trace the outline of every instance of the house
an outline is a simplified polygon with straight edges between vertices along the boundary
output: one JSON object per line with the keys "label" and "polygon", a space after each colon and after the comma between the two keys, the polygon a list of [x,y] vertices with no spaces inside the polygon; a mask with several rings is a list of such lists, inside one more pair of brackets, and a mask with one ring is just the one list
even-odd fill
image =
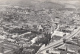
{"label": "house", "polygon": [[33,25],[33,30],[36,31],[38,30],[38,26],[37,25]]}
{"label": "house", "polygon": [[41,54],[60,54],[60,51],[56,50],[52,48],[50,48],[40,53]]}
{"label": "house", "polygon": [[48,49],[50,50],[46,50],[46,53],[53,54],[60,54],[60,51],[56,50],[52,48]]}
{"label": "house", "polygon": [[51,36],[52,40],[59,40],[64,36],[67,34],[60,31],[54,31],[54,32]]}
{"label": "house", "polygon": [[6,39],[6,37],[4,36],[0,36],[0,39]]}
{"label": "house", "polygon": [[15,42],[15,40],[13,39],[8,38],[7,40],[11,42]]}
{"label": "house", "polygon": [[38,37],[34,37],[31,41],[32,44],[36,43],[36,42],[38,39]]}
{"label": "house", "polygon": [[64,27],[59,27],[59,31],[61,31],[67,33],[71,33],[73,31],[75,31],[73,30],[78,28],[75,26],[62,26]]}
{"label": "house", "polygon": [[42,32],[43,30],[43,28],[40,24],[38,27],[38,31]]}
{"label": "house", "polygon": [[17,33],[16,35],[13,35],[12,38],[17,38],[18,37]]}
{"label": "house", "polygon": [[54,36],[58,36],[62,37],[66,34],[64,32],[58,31],[54,31],[53,35],[52,33],[52,38]]}
{"label": "house", "polygon": [[74,45],[72,50],[71,48],[68,44],[65,44],[61,45],[61,46],[57,48],[60,52],[60,54],[69,54],[67,53],[71,54],[75,54],[76,52],[75,50],[74,52],[74,47],[75,47]]}

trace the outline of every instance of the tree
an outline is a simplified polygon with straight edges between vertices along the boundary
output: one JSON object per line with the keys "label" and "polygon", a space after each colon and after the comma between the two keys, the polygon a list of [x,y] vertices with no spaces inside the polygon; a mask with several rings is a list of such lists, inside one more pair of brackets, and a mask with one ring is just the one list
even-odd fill
{"label": "tree", "polygon": [[13,54],[22,54],[23,48],[23,47],[20,48],[12,50],[14,51]]}

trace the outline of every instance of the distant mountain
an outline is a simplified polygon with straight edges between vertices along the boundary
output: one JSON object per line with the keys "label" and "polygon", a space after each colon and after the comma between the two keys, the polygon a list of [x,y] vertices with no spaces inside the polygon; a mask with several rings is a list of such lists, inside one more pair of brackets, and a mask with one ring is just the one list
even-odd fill
{"label": "distant mountain", "polygon": [[[24,7],[28,6],[34,8],[39,8],[37,9],[42,8],[44,7],[45,8],[63,8],[61,7],[65,6],[65,4],[68,6],[71,4],[78,7],[80,6],[80,1],[78,0],[0,0],[0,5],[7,5],[20,6],[26,6]],[[61,6],[61,4],[62,4],[62,5]],[[71,5],[71,7],[72,7],[72,6]]]}
{"label": "distant mountain", "polygon": [[75,11],[77,7],[76,6],[71,4],[66,3],[62,5],[66,6],[64,8],[60,8],[59,11],[66,11],[64,10],[71,11]]}
{"label": "distant mountain", "polygon": [[[27,6],[30,7],[31,9],[54,8],[55,9],[63,8],[65,6],[61,4],[58,3],[55,3],[55,2],[45,1],[45,2],[41,2],[40,0],[37,0],[37,1],[36,0],[16,0],[16,1],[15,0],[11,0],[11,1],[10,0],[6,0],[5,2],[0,2],[0,5],[6,5],[6,6],[9,5],[10,6],[11,5],[11,6],[24,6],[24,7],[27,7]],[[6,4],[8,4],[6,5]]]}
{"label": "distant mountain", "polygon": [[25,3],[30,4],[28,3],[32,4],[30,3],[36,3],[48,1],[53,2],[62,3],[66,3],[78,5],[80,4],[80,0],[0,0],[0,4],[7,5],[5,4],[9,5],[8,4],[14,5],[19,4],[27,4]]}
{"label": "distant mountain", "polygon": [[63,8],[65,6],[63,5],[58,3],[50,2],[46,2],[48,1],[44,2],[43,2],[36,6],[39,6],[41,8],[51,8],[56,9]]}

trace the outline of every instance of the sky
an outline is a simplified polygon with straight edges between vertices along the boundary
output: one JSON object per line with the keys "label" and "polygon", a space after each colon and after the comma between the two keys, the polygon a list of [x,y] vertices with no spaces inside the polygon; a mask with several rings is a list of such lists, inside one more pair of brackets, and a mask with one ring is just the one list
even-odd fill
{"label": "sky", "polygon": [[2,5],[13,4],[17,4],[21,2],[24,2],[22,3],[26,2],[30,3],[29,2],[31,3],[32,1],[33,3],[40,2],[51,1],[52,2],[63,3],[63,4],[66,3],[77,5],[79,5],[80,4],[80,0],[0,0],[0,4]]}

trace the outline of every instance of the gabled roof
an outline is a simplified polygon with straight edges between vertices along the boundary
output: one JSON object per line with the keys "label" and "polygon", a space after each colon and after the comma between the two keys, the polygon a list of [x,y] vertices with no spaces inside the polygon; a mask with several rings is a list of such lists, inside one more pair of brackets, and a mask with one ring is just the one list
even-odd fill
{"label": "gabled roof", "polygon": [[39,25],[39,29],[43,29],[41,25]]}

